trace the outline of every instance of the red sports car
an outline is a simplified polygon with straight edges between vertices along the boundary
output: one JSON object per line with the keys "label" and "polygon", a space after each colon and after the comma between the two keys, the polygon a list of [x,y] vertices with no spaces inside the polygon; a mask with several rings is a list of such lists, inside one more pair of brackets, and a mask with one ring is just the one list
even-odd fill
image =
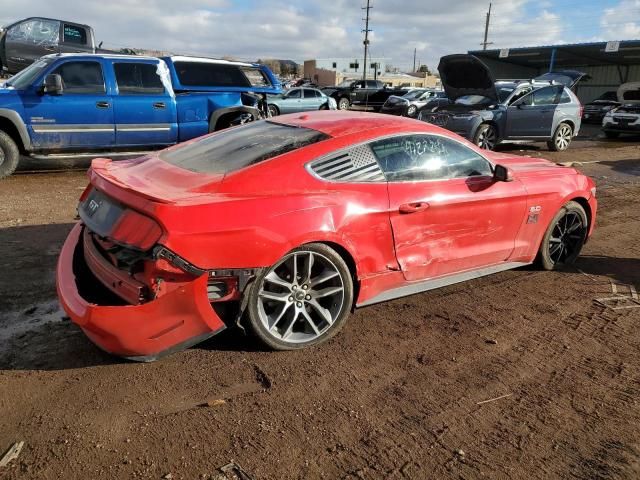
{"label": "red sports car", "polygon": [[262,121],[213,134],[131,161],[94,160],[89,174],[91,182],[79,201],[80,219],[63,246],[57,270],[58,295],[66,312],[100,348],[119,356],[148,361],[195,344],[230,326],[242,323],[272,349],[300,349],[329,339],[343,326],[352,309],[540,261],[543,268],[550,269],[572,263],[593,230],[597,206],[595,183],[575,170],[535,158],[519,157],[482,151],[456,135],[429,124],[405,118],[355,112],[316,112]]}

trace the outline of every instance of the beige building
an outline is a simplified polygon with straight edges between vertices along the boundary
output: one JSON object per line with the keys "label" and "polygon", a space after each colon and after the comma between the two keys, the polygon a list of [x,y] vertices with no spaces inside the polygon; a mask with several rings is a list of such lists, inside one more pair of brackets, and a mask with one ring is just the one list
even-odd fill
{"label": "beige building", "polygon": [[[412,74],[402,73],[384,73],[376,78],[389,86],[398,87],[440,88],[441,88],[440,78],[436,76],[417,72]],[[351,73],[347,74],[333,70],[318,68],[316,60],[306,60],[304,63],[304,77],[309,79],[321,87],[337,85],[345,80],[357,80],[362,78],[361,74],[356,75]],[[368,76],[371,80],[374,76]]]}

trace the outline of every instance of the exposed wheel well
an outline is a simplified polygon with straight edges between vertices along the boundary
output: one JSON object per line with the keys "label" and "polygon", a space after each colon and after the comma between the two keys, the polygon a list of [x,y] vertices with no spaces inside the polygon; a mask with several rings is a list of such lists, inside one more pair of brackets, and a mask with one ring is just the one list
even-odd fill
{"label": "exposed wheel well", "polygon": [[575,131],[575,126],[574,122],[568,119],[563,119],[558,125],[558,126],[564,123],[570,126],[573,134]]}
{"label": "exposed wheel well", "polygon": [[326,245],[336,251],[345,262],[351,274],[353,282],[354,290],[354,307],[359,294],[360,284],[358,279],[356,263],[349,251],[339,244],[333,242],[324,241],[316,243],[321,243]]}
{"label": "exposed wheel well", "polygon": [[274,108],[279,115],[280,111],[280,110],[278,106],[274,104],[268,104],[269,109],[270,108]]}
{"label": "exposed wheel well", "polygon": [[0,129],[9,135],[18,147],[21,153],[25,153],[25,149],[23,144],[22,139],[17,128],[12,121],[4,117],[0,117]]}
{"label": "exposed wheel well", "polygon": [[588,228],[589,229],[591,225],[592,221],[592,212],[590,206],[586,198],[581,197],[577,197],[570,200],[573,201],[581,205],[584,209],[587,216]]}

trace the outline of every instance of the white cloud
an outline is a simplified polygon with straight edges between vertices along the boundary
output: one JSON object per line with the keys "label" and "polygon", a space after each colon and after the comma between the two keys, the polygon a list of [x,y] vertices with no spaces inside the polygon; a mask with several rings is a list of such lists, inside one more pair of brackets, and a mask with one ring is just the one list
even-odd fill
{"label": "white cloud", "polygon": [[640,0],[622,0],[616,7],[610,8],[605,10],[601,23],[602,30],[605,37],[610,40],[614,40],[633,39],[640,38],[640,23],[628,20],[630,15],[633,17],[632,12],[636,13],[640,12]]}

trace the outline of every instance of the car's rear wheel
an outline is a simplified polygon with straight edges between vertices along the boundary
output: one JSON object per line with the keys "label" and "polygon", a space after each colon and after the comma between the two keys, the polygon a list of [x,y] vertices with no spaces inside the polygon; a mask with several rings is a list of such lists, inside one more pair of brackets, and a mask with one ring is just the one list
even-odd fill
{"label": "car's rear wheel", "polygon": [[474,139],[474,144],[483,149],[490,150],[494,150],[496,146],[498,141],[497,130],[494,125],[488,124],[482,124],[478,129],[475,134]]}
{"label": "car's rear wheel", "polygon": [[348,110],[350,107],[350,102],[348,98],[344,97],[341,97],[338,103],[338,109],[341,110]]}
{"label": "car's rear wheel", "polygon": [[279,115],[280,112],[279,111],[278,107],[275,105],[269,104],[268,106],[268,110],[270,117],[274,117]]}
{"label": "car's rear wheel", "polygon": [[248,322],[251,329],[262,342],[272,349],[281,350],[294,350],[317,344],[327,340],[337,333],[346,321],[352,306],[353,298],[353,281],[349,270],[343,259],[332,249],[325,244],[311,243],[295,249],[286,255],[273,266],[263,271],[254,281],[249,293],[248,310]]}
{"label": "car's rear wheel", "polygon": [[547,270],[552,270],[573,264],[579,255],[587,237],[588,229],[588,219],[584,209],[578,202],[570,201],[559,210],[552,220],[543,238],[539,252],[539,260],[543,268]]}
{"label": "car's rear wheel", "polygon": [[321,105],[319,109],[320,110],[329,110],[329,107],[328,103],[324,103],[326,104]]}
{"label": "car's rear wheel", "polygon": [[16,170],[20,156],[20,152],[18,147],[15,142],[7,133],[0,131],[0,179],[10,176]]}
{"label": "car's rear wheel", "polygon": [[615,139],[619,138],[620,134],[619,132],[604,131],[606,138],[611,139]]}
{"label": "car's rear wheel", "polygon": [[561,123],[557,128],[551,140],[547,143],[549,150],[554,151],[563,151],[567,150],[572,140],[573,134],[573,129],[569,124],[565,123]]}

